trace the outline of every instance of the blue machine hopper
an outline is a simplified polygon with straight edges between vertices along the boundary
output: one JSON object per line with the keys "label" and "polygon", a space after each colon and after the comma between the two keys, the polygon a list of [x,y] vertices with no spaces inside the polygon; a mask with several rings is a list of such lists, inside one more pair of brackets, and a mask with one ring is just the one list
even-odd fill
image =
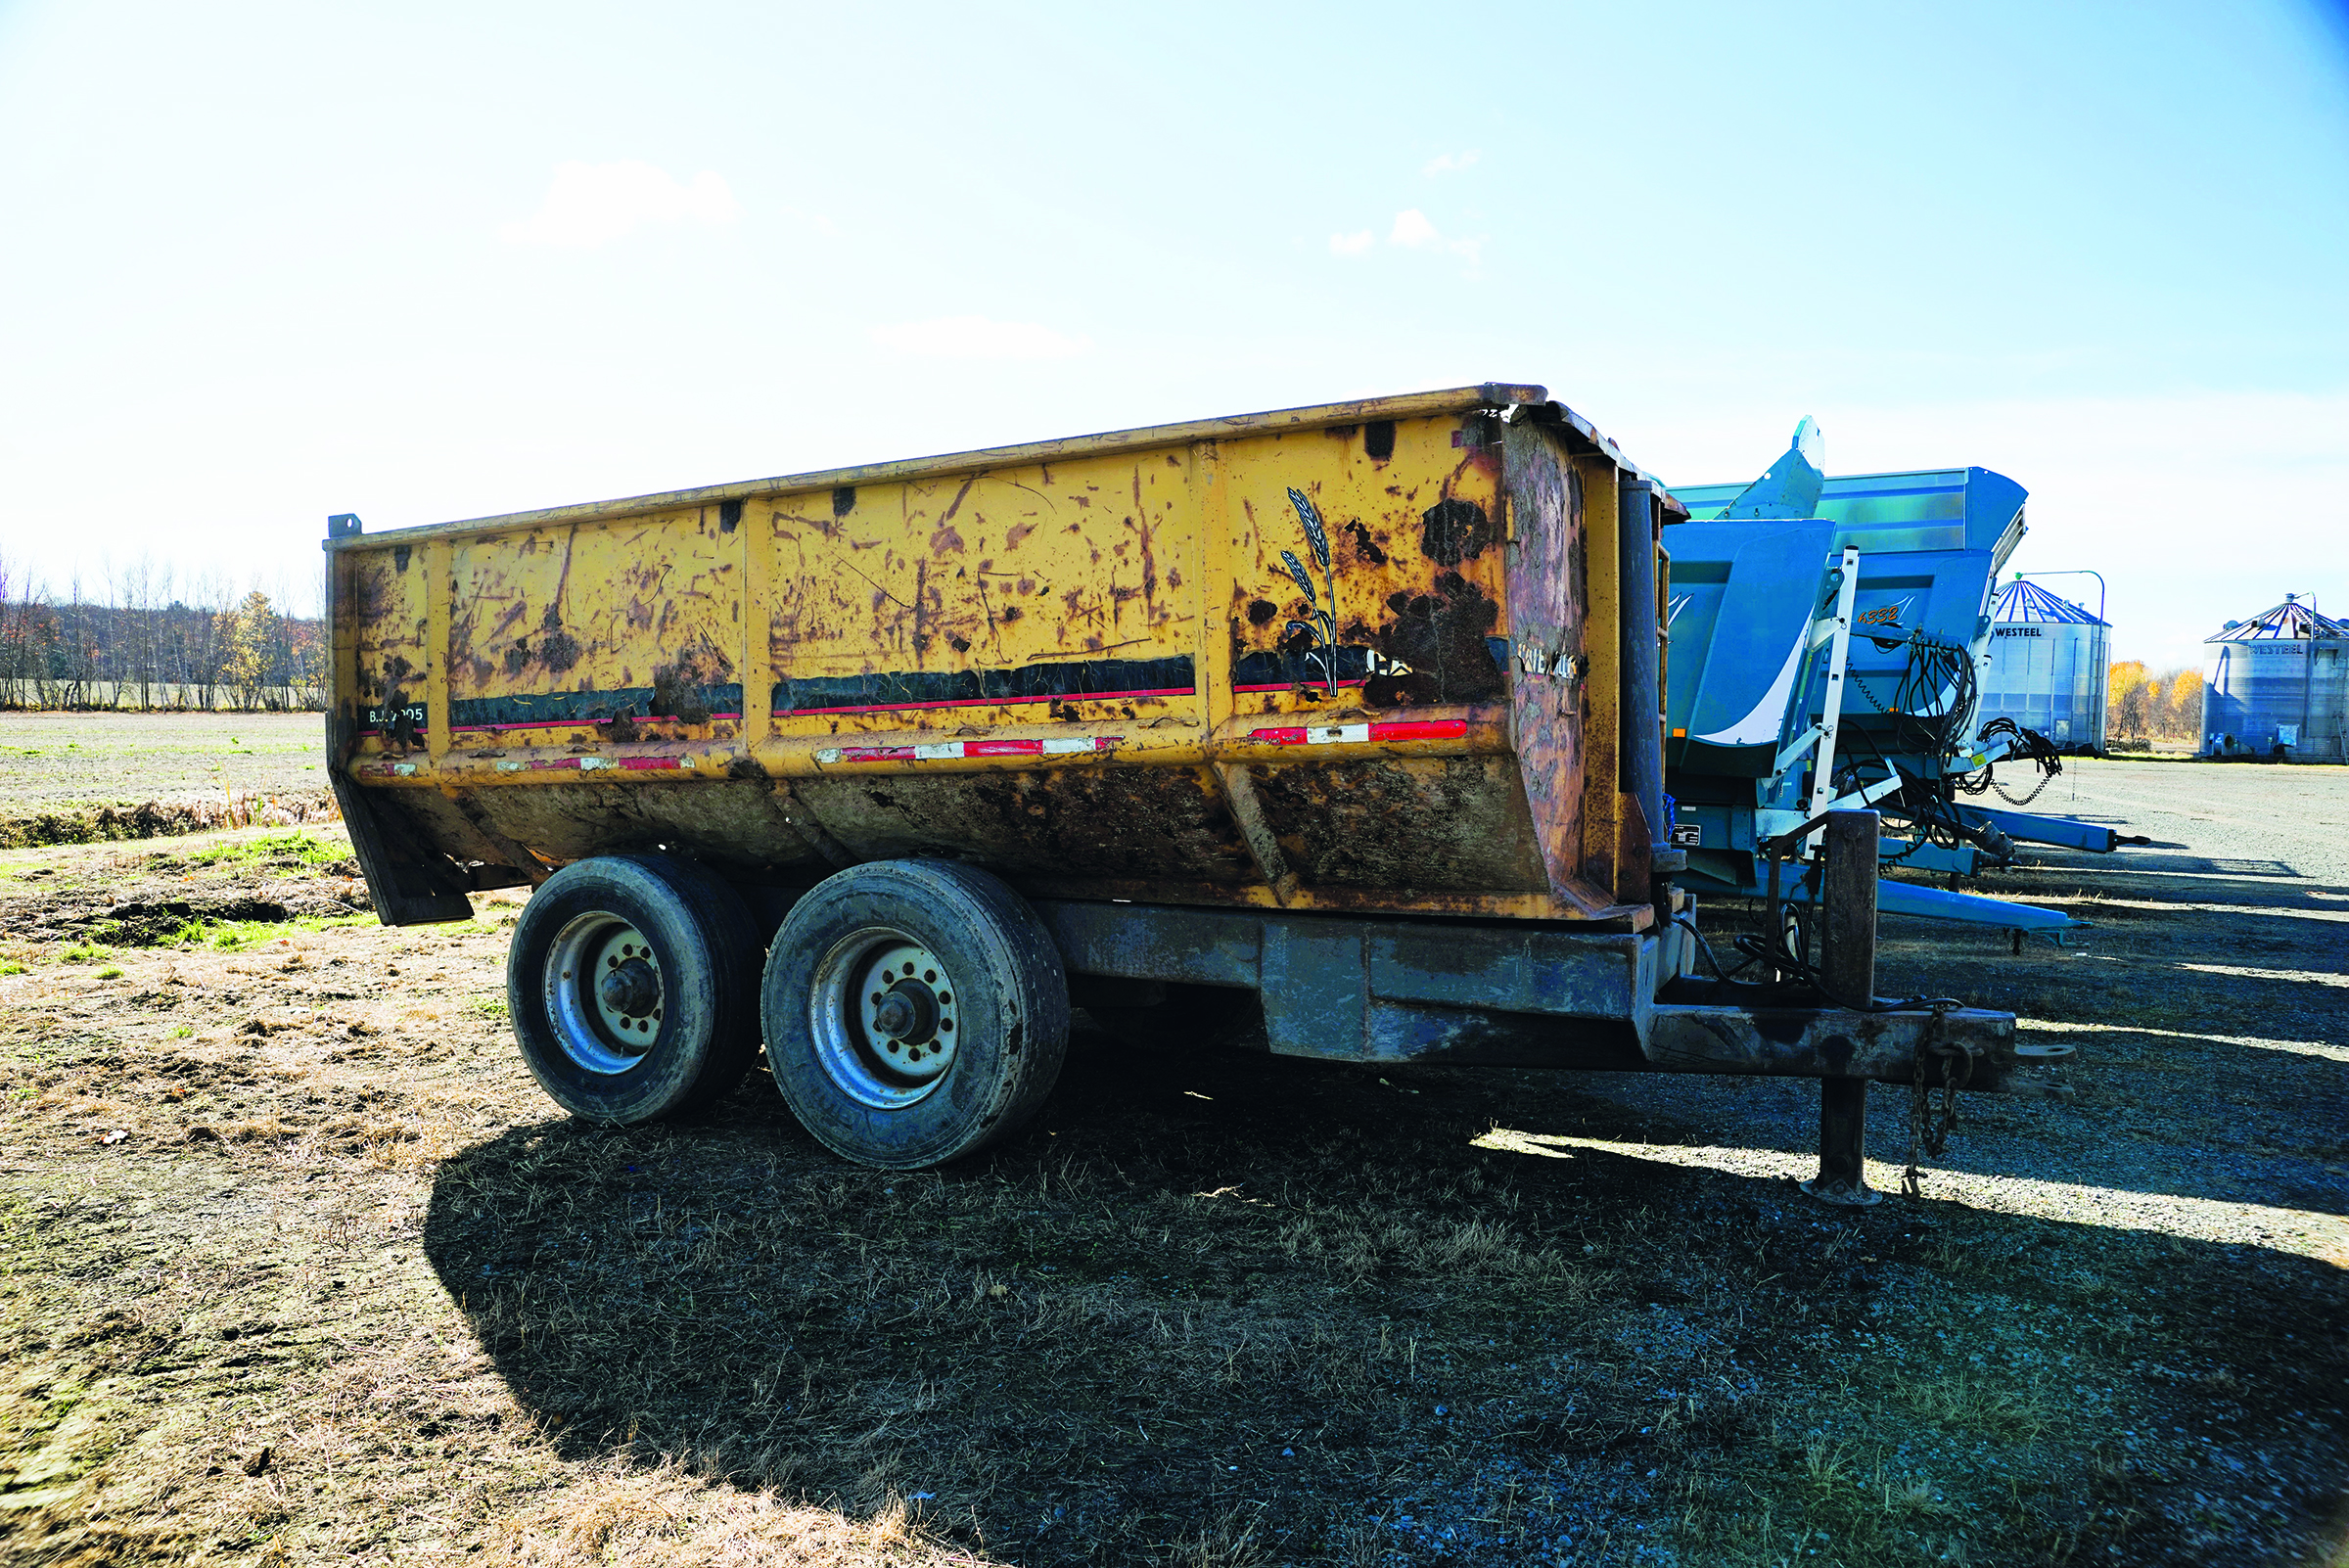
{"label": "blue machine hopper", "polygon": [[[1981,859],[2004,860],[2015,838],[2109,852],[2117,843],[2110,828],[1959,803],[1957,783],[2002,754],[1973,735],[1977,677],[1989,647],[1993,585],[2024,533],[2025,489],[2006,477],[1979,467],[1828,478],[1821,472],[1817,429],[1805,419],[1789,448],[1758,482],[1673,487],[1691,519],[1666,530],[1670,575],[1666,765],[1691,886],[1759,897],[1766,886],[1761,843],[1803,822],[1824,804],[1872,804],[1887,816],[1884,857],[1914,867],[1969,875]],[[2076,924],[2059,912],[1888,880],[1878,890],[1882,909],[2009,928],[2058,931]],[[1846,595],[1845,565],[1857,576]]]}

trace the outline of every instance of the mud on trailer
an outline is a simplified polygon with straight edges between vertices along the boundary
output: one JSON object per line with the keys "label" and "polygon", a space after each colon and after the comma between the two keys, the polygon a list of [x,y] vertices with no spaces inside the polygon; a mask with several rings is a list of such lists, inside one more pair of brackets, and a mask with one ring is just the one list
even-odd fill
{"label": "mud on trailer", "polygon": [[1829,853],[1830,934],[1819,973],[1787,959],[1769,986],[1709,980],[1663,793],[1663,619],[1676,500],[1541,387],[1495,385],[1158,427],[368,534],[352,515],[329,521],[333,782],[386,923],[465,919],[471,890],[531,885],[508,958],[511,1010],[523,1054],[551,1098],[579,1117],[627,1125],[683,1111],[732,1089],[763,1047],[777,1084],[809,1131],[846,1158],[886,1167],[934,1166],[1014,1130],[1052,1087],[1074,1004],[1179,1037],[1192,1020],[1259,1006],[1271,1051],[1329,1059],[1805,1076],[1822,1080],[1822,1196],[1863,1200],[1859,1108],[1867,1079],[2003,1087],[2018,1073],[2010,1014],[1884,1002],[1872,996],[1874,816],[1833,803],[1775,847],[1795,866]]}

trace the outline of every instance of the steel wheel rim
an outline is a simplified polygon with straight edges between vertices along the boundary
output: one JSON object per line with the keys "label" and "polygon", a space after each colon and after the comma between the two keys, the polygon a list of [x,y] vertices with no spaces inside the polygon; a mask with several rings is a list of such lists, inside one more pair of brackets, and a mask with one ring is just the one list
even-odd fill
{"label": "steel wheel rim", "polygon": [[591,1073],[614,1076],[636,1068],[660,1037],[665,1012],[666,981],[658,955],[643,933],[623,918],[602,910],[576,916],[556,935],[543,969],[547,1018],[560,1047],[571,1062]]}
{"label": "steel wheel rim", "polygon": [[856,931],[834,944],[817,964],[809,997],[810,1029],[819,1065],[836,1085],[856,1104],[892,1111],[912,1105],[936,1090],[952,1069],[963,1008],[955,978],[920,940],[891,927],[874,927]]}

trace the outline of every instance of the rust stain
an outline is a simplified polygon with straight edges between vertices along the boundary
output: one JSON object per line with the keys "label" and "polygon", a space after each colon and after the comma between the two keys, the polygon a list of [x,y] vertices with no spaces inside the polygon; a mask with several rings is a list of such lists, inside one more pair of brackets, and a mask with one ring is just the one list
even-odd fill
{"label": "rust stain", "polygon": [[558,673],[568,671],[577,663],[583,651],[579,642],[564,628],[558,606],[550,603],[542,617],[541,629],[545,634],[542,638],[537,657],[548,670]]}
{"label": "rust stain", "polygon": [[1141,594],[1148,609],[1156,611],[1155,596],[1158,584],[1158,576],[1153,551],[1152,530],[1148,519],[1147,504],[1142,494],[1140,471],[1136,468],[1133,484],[1135,517],[1128,524],[1136,530],[1142,569]]}
{"label": "rust stain", "polygon": [[980,476],[975,474],[965,478],[956,492],[954,498],[942,515],[940,521],[942,527],[953,519]]}
{"label": "rust stain", "polygon": [[1456,568],[1465,560],[1475,559],[1496,541],[1495,532],[1485,509],[1474,502],[1448,496],[1422,514],[1421,549],[1428,558],[1447,568]]}
{"label": "rust stain", "polygon": [[1377,630],[1375,646],[1386,659],[1411,667],[1408,674],[1373,676],[1364,686],[1364,702],[1382,707],[1487,701],[1500,693],[1504,678],[1485,642],[1498,620],[1498,606],[1476,585],[1451,570],[1437,577],[1434,594],[1395,593],[1386,603],[1397,619]]}

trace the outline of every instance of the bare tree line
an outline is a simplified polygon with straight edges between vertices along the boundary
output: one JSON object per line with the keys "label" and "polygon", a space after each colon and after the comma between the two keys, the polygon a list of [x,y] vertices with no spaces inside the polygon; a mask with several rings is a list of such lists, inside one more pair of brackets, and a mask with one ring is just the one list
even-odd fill
{"label": "bare tree line", "polygon": [[239,594],[219,573],[180,575],[172,566],[146,559],[85,578],[78,569],[56,588],[0,555],[0,709],[279,710],[323,708],[327,666],[323,624],[307,604],[296,604],[282,580],[274,597],[257,584]]}

